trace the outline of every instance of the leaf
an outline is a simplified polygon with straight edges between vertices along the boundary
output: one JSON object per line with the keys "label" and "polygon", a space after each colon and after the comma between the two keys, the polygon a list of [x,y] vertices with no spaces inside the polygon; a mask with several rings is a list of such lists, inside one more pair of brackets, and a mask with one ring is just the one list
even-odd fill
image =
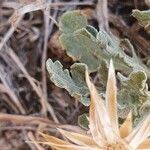
{"label": "leaf", "polygon": [[78,125],[84,129],[87,130],[89,130],[89,120],[88,122],[87,115],[89,114],[85,114],[85,113],[81,115],[78,117]]}
{"label": "leaf", "polygon": [[150,10],[142,11],[141,11],[137,9],[136,9],[132,11],[132,15],[138,20],[140,25],[145,26],[143,27],[148,28],[150,25]]}
{"label": "leaf", "polygon": [[67,90],[71,96],[80,101],[85,105],[88,106],[89,104],[89,100],[88,96],[89,92],[87,86],[86,88],[85,79],[85,71],[87,66],[85,64],[77,63],[72,66],[71,65],[71,69],[72,79],[69,72],[67,69],[63,70],[62,65],[59,61],[55,61],[54,63],[51,59],[48,59],[46,63],[47,69],[50,75],[50,80],[57,86],[61,88],[63,88]]}
{"label": "leaf", "polygon": [[102,85],[106,87],[108,75],[108,68],[106,62],[102,62],[98,70],[98,72],[100,77],[101,83],[104,84]]}
{"label": "leaf", "polygon": [[71,70],[70,70],[72,77],[73,81],[77,84],[76,85],[83,87],[81,86],[87,87],[85,80],[85,71],[87,66],[84,64],[79,63],[75,63],[71,66]]}
{"label": "leaf", "polygon": [[70,33],[82,28],[86,27],[87,25],[87,21],[85,17],[81,14],[81,11],[77,10],[75,11],[68,11],[61,16],[59,24],[60,30],[64,32],[65,33]]}
{"label": "leaf", "polygon": [[[70,16],[73,16],[75,22],[78,22],[78,16],[75,11],[71,11],[66,14],[63,15],[63,23],[61,18],[60,20],[60,24],[66,23],[67,24],[62,25],[66,27],[65,29],[59,28],[63,31],[60,37],[60,41],[69,56],[75,61],[79,61],[82,63],[86,63],[89,68],[90,72],[97,71],[98,68],[100,64],[104,61],[106,61],[108,65],[111,58],[112,58],[114,62],[115,68],[130,74],[131,71],[136,69],[145,71],[148,77],[150,78],[150,70],[143,64],[140,63],[142,62],[137,61],[136,57],[131,57],[124,53],[123,49],[120,44],[120,42],[117,38],[112,35],[107,34],[104,30],[100,29],[99,33],[95,28],[87,25],[80,28],[78,27],[79,28],[74,27],[70,21],[69,22]],[[66,32],[67,25],[69,27],[68,29],[69,31],[71,27],[71,32]],[[79,14],[79,18],[81,17]]]}
{"label": "leaf", "polygon": [[143,117],[143,115],[146,115],[147,110],[150,110],[150,93],[148,90],[147,83],[146,85],[147,78],[146,74],[142,71],[141,71],[138,70],[131,73],[128,78],[126,77],[125,77],[119,73],[118,74],[119,79],[121,82],[121,89],[119,92],[118,99],[119,103],[122,108],[122,111],[124,108],[128,108],[132,109],[134,117],[134,119],[139,119],[136,117]]}
{"label": "leaf", "polygon": [[[83,63],[87,64],[90,69],[90,70],[95,71],[98,67],[100,63],[100,61],[98,57],[97,56],[98,51],[99,47],[96,43],[97,42],[92,41],[92,39],[85,35],[81,34],[81,31],[80,33],[68,34],[62,34],[60,38],[62,44],[65,49],[67,49],[67,54],[71,57],[72,57],[74,61],[76,61],[78,60]],[[102,57],[103,53],[99,57],[104,58],[106,57],[105,54]],[[87,30],[85,29],[84,29],[85,31]]]}

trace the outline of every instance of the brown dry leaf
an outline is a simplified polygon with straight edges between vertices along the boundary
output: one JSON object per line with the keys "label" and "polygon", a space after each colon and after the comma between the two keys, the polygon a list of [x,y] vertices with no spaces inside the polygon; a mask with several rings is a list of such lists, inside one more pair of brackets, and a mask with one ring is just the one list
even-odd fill
{"label": "brown dry leaf", "polygon": [[86,16],[87,19],[92,19],[94,16],[94,9],[90,8],[85,8],[81,10],[81,13],[85,16]]}
{"label": "brown dry leaf", "polygon": [[59,57],[63,55],[61,54],[64,54],[64,50],[61,45],[59,41],[60,32],[58,31],[56,31],[51,37],[48,44],[48,48],[55,54],[59,56]]}
{"label": "brown dry leaf", "polygon": [[65,48],[64,50],[59,40],[60,32],[58,31],[56,31],[51,37],[48,43],[48,47],[53,54],[57,56],[58,59],[61,59],[59,58],[63,59],[64,62],[70,62],[73,60],[68,56],[66,55]]}

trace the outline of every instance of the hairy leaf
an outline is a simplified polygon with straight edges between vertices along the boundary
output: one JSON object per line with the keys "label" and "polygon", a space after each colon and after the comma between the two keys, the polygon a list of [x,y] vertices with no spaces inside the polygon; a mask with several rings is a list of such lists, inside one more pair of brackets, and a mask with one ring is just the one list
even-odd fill
{"label": "hairy leaf", "polygon": [[[126,110],[128,108],[132,109],[133,113],[137,120],[138,116],[139,118],[144,115],[149,111],[150,113],[150,91],[148,91],[148,88],[146,83],[147,79],[146,74],[142,71],[135,71],[131,73],[128,78],[127,78],[120,74],[118,74],[118,76],[121,82],[121,89],[119,92],[118,98],[120,106],[121,106],[122,111]],[[126,116],[126,112],[125,114],[124,118]]]}
{"label": "hairy leaf", "polygon": [[[120,44],[121,44],[119,40],[115,37],[112,35],[107,34],[105,31],[101,30],[98,32],[97,30],[90,26],[82,26],[81,28],[77,28],[73,26],[71,22],[69,21],[70,16],[73,16],[74,20],[72,21],[77,22],[78,22],[78,16],[75,11],[72,11],[67,13],[66,12],[60,20],[60,24],[61,24],[67,28],[68,25],[70,30],[71,27],[71,32],[66,32],[66,29],[62,29],[62,33],[60,37],[60,41],[62,45],[66,50],[68,55],[73,58],[74,61],[79,61],[88,65],[90,71],[92,72],[97,70],[100,64],[104,61],[108,62],[106,63],[108,64],[111,58],[112,58],[114,62],[115,68],[123,71],[129,73],[133,70],[136,69],[145,71],[148,77],[150,78],[150,70],[143,64],[134,57],[135,55],[132,57],[124,53],[123,49]],[[84,17],[79,21],[81,21],[85,22],[86,17],[82,16]],[[66,23],[63,25],[64,21]],[[81,17],[79,14],[79,18]],[[69,13],[69,18],[68,16]]]}
{"label": "hairy leaf", "polygon": [[53,62],[51,59],[48,59],[46,63],[47,69],[50,75],[50,80],[57,86],[61,88],[63,88],[67,90],[71,96],[80,101],[85,105],[88,106],[89,104],[89,98],[87,97],[89,93],[88,89],[85,83],[85,74],[86,66],[85,64],[77,63],[72,66],[71,67],[71,72],[72,78],[70,75],[69,70],[65,69],[64,71],[62,67],[63,67],[61,63],[58,61]]}
{"label": "hairy leaf", "polygon": [[150,27],[150,10],[142,11],[136,9],[132,11],[132,15],[139,21],[140,25],[144,26],[146,28]]}
{"label": "hairy leaf", "polygon": [[[86,35],[80,32],[76,32],[78,33],[68,34],[62,34],[60,38],[61,40],[61,42],[65,49],[67,49],[67,54],[71,57],[76,61],[78,60],[83,63],[87,64],[90,69],[90,70],[95,71],[99,65],[101,60],[106,57],[105,53],[102,52],[102,54],[98,56],[98,51],[99,47],[98,44]],[[86,31],[86,29],[83,30]],[[101,59],[98,58],[101,57]]]}
{"label": "hairy leaf", "polygon": [[77,10],[75,11],[68,11],[61,16],[59,24],[60,30],[64,32],[65,33],[70,33],[82,28],[86,27],[87,25],[87,21],[85,17],[81,14],[81,11]]}

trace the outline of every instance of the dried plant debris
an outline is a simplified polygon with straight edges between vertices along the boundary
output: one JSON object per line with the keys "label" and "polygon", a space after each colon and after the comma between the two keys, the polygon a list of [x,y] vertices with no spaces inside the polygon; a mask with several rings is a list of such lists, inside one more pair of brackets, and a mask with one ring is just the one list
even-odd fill
{"label": "dried plant debris", "polygon": [[[133,70],[143,70],[147,75],[149,79],[150,77],[150,71],[147,66],[146,66],[137,59],[126,54],[120,44],[120,40],[115,37],[116,36],[110,35],[103,30],[98,31],[93,27],[89,26],[85,20],[86,18],[79,12],[81,11],[69,11],[65,13],[61,16],[60,23],[60,29],[62,32],[60,39],[62,45],[66,50],[67,54],[75,61],[79,61],[88,65],[89,69],[91,72],[96,71],[100,64],[104,61],[108,63],[111,58],[115,61],[114,62],[116,69],[130,73]],[[72,26],[72,22],[76,22],[76,24]],[[66,29],[68,26],[68,30]]]}
{"label": "dried plant debris", "polygon": [[137,19],[140,25],[146,28],[149,28],[150,30],[150,10],[141,11],[137,9],[136,9],[132,11],[132,15]]}
{"label": "dried plant debris", "polygon": [[85,75],[86,65],[81,63],[76,63],[72,65],[70,70],[71,74],[70,76],[69,70],[65,69],[64,71],[63,68],[62,64],[58,61],[53,62],[51,59],[48,59],[46,63],[48,72],[49,72],[50,76],[50,80],[56,85],[61,88],[63,88],[67,90],[71,96],[80,101],[85,105],[88,106],[89,104],[89,99],[88,97],[89,93],[88,89],[86,85],[85,79]]}

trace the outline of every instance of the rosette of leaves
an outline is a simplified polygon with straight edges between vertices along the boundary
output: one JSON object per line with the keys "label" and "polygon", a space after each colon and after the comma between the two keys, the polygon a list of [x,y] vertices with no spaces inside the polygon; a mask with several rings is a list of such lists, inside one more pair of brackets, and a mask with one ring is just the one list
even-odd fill
{"label": "rosette of leaves", "polygon": [[108,65],[111,58],[112,58],[114,62],[115,68],[125,72],[129,73],[134,70],[143,70],[147,75],[149,79],[150,77],[150,71],[148,67],[144,65],[136,55],[133,48],[132,49],[132,57],[126,54],[121,46],[121,41],[118,40],[115,36],[111,35],[110,35],[103,30],[101,28],[98,32],[93,26],[88,25],[86,17],[79,11],[68,11],[61,16],[59,23],[61,33],[60,40],[60,41],[62,45],[66,50],[67,54],[75,61],[79,61],[82,63],[86,63],[89,68],[90,72],[96,71],[101,63],[105,61]]}
{"label": "rosette of leaves", "polygon": [[[118,73],[118,76],[121,83],[121,87],[119,91],[118,92],[118,99],[119,117],[124,119],[131,110],[133,113],[133,117],[135,125],[141,118],[142,117],[150,112],[150,91],[148,91],[148,87],[146,83],[147,78],[145,73],[142,71],[134,71],[128,76],[130,77],[126,77]],[[85,71],[88,67],[84,64],[80,63],[76,63],[72,65],[70,69],[70,74],[68,69],[63,69],[63,68],[62,64],[58,61],[53,62],[51,59],[48,59],[47,64],[47,69],[50,75],[50,80],[58,87],[66,89],[69,93],[72,96],[86,106],[90,105],[89,104],[89,100],[88,95],[89,97],[89,91],[85,82]],[[87,122],[88,122],[85,116],[85,114],[79,117],[79,123],[82,127],[87,128]],[[105,78],[105,74],[100,74],[103,79],[107,79],[107,75]],[[102,70],[107,70],[106,65],[102,66]],[[100,90],[99,93],[101,93]]]}
{"label": "rosette of leaves", "polygon": [[[101,81],[105,87],[107,82],[107,77],[108,65],[111,58],[113,58],[114,63],[115,67],[123,72],[127,73],[131,73],[128,78],[123,76],[119,75],[121,83],[121,89],[118,93],[119,111],[119,115],[121,118],[125,118],[130,110],[133,110],[134,119],[139,121],[140,116],[144,115],[149,112],[150,103],[150,99],[149,92],[147,89],[146,81],[147,77],[150,78],[150,73],[149,68],[142,63],[135,54],[134,49],[130,42],[127,40],[123,40],[119,41],[117,38],[112,35],[107,34],[104,30],[97,31],[94,27],[88,25],[87,20],[81,13],[80,11],[70,11],[63,14],[60,20],[59,24],[61,32],[60,40],[68,55],[75,61],[79,61],[82,63],[76,63],[71,66],[70,73],[68,69],[63,69],[63,67],[59,61],[54,62],[49,58],[46,64],[48,71],[50,75],[50,80],[58,87],[66,89],[72,97],[79,101],[86,106],[90,105],[89,104],[89,91],[85,82],[85,71],[88,65],[89,72],[98,71],[100,75]],[[126,43],[127,46],[131,49],[132,53],[132,57],[125,54],[122,47],[121,48],[122,43]],[[82,115],[79,119],[79,124],[87,129],[86,119],[86,115]],[[136,71],[140,69],[142,71]],[[100,94],[103,91],[99,91]]]}

